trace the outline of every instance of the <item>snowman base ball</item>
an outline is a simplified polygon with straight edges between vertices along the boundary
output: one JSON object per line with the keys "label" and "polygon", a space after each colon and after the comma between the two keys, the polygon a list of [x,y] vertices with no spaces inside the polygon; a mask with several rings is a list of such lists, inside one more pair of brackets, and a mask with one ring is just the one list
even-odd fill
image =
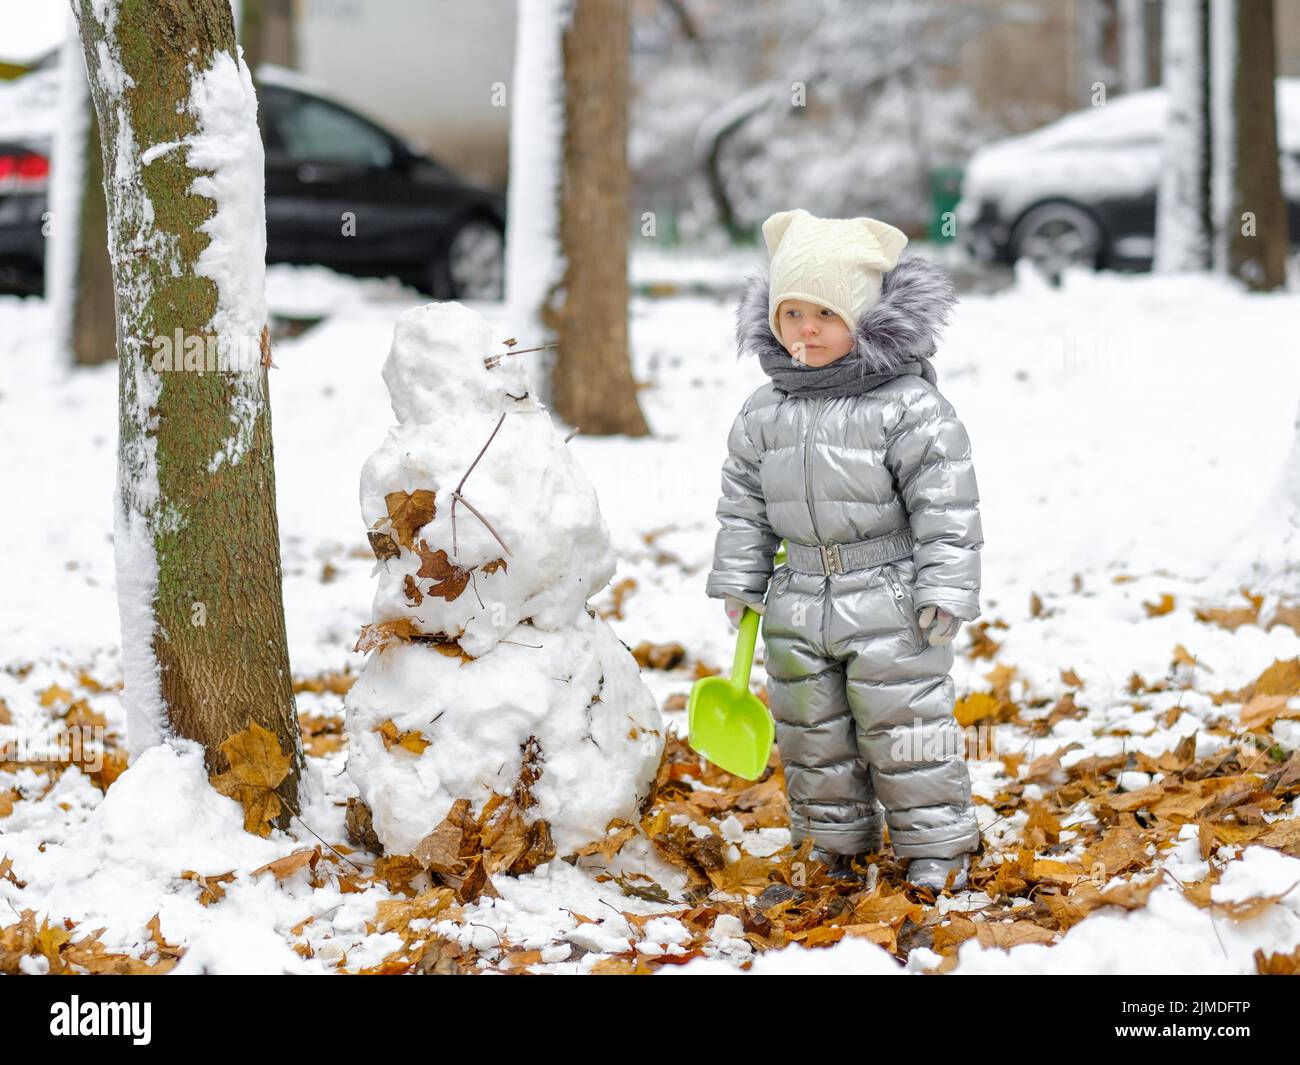
{"label": "snowman base ball", "polygon": [[[425,644],[401,641],[376,653],[348,695],[349,773],[370,810],[375,832],[389,853],[409,854],[446,817],[457,798],[468,798],[476,814],[494,793],[509,797],[516,785],[526,753],[534,767],[528,821],[545,820],[559,856],[604,837],[609,822],[617,818],[634,821],[653,783],[663,748],[659,711],[631,655],[605,622],[584,614],[585,620],[558,632],[522,624],[490,654],[468,662]],[[393,740],[413,733],[419,738],[405,747]]]}

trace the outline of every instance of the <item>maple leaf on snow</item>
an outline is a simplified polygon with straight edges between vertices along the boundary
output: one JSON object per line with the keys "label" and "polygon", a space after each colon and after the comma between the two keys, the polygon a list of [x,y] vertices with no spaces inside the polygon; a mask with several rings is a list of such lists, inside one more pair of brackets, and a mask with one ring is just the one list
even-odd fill
{"label": "maple leaf on snow", "polygon": [[463,568],[449,561],[445,549],[431,551],[425,541],[421,541],[414,549],[422,561],[416,576],[422,578],[432,578],[435,582],[425,593],[430,596],[444,598],[450,601],[455,600],[464,590],[470,579],[471,569]]}
{"label": "maple leaf on snow", "polygon": [[385,622],[368,624],[363,627],[354,650],[363,654],[394,641],[411,641],[417,633],[409,618],[400,618]]}
{"label": "maple leaf on snow", "polygon": [[401,734],[392,720],[388,719],[372,730],[381,734],[386,750],[390,750],[395,746],[399,746],[417,755],[421,754],[431,743],[417,730],[410,730]]}
{"label": "maple leaf on snow", "polygon": [[419,489],[412,493],[398,491],[389,493],[384,497],[390,522],[397,540],[402,546],[413,548],[414,534],[436,516],[435,491]]}
{"label": "maple leaf on snow", "polygon": [[229,761],[230,769],[210,780],[217,792],[240,801],[245,813],[244,830],[264,837],[269,836],[271,823],[280,814],[281,802],[275,790],[289,773],[290,759],[283,751],[276,735],[250,719],[248,727],[224,741],[220,748]]}

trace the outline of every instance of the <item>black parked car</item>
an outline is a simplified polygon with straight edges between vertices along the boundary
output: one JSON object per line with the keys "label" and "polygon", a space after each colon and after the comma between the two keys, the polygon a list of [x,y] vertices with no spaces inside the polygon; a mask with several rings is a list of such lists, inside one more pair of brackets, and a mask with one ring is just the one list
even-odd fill
{"label": "black parked car", "polygon": [[[503,297],[505,200],[501,194],[469,184],[439,163],[413,150],[399,137],[358,114],[309,90],[297,75],[262,66],[257,83],[260,125],[265,149],[267,261],[322,265],[357,276],[394,276],[437,298],[499,299]],[[6,138],[7,115],[0,113],[0,291],[39,293],[43,290],[44,239],[41,224],[47,208],[50,146],[56,111],[58,69],[36,70],[22,80],[49,79],[49,85],[25,84],[21,103],[49,100],[48,115],[28,116],[16,123],[26,133]],[[0,112],[15,86],[0,94]]]}

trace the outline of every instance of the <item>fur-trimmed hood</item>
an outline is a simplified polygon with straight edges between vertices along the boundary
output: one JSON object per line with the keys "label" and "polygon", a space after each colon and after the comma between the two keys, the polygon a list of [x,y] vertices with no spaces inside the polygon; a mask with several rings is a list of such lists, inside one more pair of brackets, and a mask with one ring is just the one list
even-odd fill
{"label": "fur-trimmed hood", "polygon": [[[883,273],[880,299],[859,317],[855,331],[855,348],[844,358],[865,362],[865,373],[885,373],[898,370],[907,362],[934,355],[940,333],[947,324],[956,300],[954,285],[948,274],[929,260],[916,254],[899,259],[893,269]],[[765,267],[745,278],[737,311],[736,334],[738,352],[758,355],[764,352],[789,357],[789,353],[773,333],[769,321],[769,279]]]}

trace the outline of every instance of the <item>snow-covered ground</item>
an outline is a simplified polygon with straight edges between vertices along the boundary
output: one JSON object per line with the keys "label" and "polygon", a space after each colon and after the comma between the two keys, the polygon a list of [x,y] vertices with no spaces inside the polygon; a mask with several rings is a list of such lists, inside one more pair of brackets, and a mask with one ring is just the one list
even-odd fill
{"label": "snow-covered ground", "polygon": [[[957,654],[958,693],[990,689],[993,666],[1014,667],[1013,697],[1053,701],[1073,690],[1088,712],[1038,737],[1006,725],[997,742],[1032,759],[1077,741],[1064,762],[1136,750],[1155,757],[1235,706],[1216,706],[1207,693],[1244,687],[1273,662],[1300,655],[1297,631],[1285,625],[1224,628],[1196,620],[1195,607],[1247,605],[1216,560],[1239,538],[1278,477],[1295,431],[1300,365],[1293,355],[1297,295],[1249,296],[1215,279],[1069,274],[1058,291],[1024,273],[1003,293],[965,297],[935,363],[940,385],[966,422],[975,456],[985,534],[983,606],[1000,646],[993,661]],[[354,891],[335,875],[252,875],[272,860],[318,842],[301,825],[265,840],[243,832],[238,806],[210,789],[195,751],[152,748],[104,793],[74,767],[55,783],[28,767],[0,773],[0,857],[3,906],[99,929],[108,948],[137,955],[152,949],[148,924],[155,913],[165,941],[186,948],[176,971],[324,971],[372,967],[401,944],[396,933],[369,929],[387,887]],[[72,373],[52,364],[50,315],[42,301],[0,298],[0,629],[0,743],[32,735],[76,698],[120,732],[118,627],[111,538],[117,406],[115,366]],[[617,574],[593,605],[609,609],[621,584],[621,614],[610,621],[626,645],[681,643],[686,665],[643,673],[660,704],[689,691],[696,661],[716,668],[730,661],[732,637],[719,603],[703,596],[726,431],[743,397],[763,379],[756,363],[735,361],[730,302],[703,295],[633,301],[634,368],[652,438],[574,438],[569,444],[596,487],[619,561]],[[338,719],[343,697],[311,679],[362,666],[352,647],[370,615],[375,584],[356,489],[362,463],[393,421],[381,373],[397,314],[422,300],[396,285],[346,280],[316,269],[272,268],[267,293],[273,313],[323,322],[275,346],[271,389],[290,657],[301,691],[299,711]],[[1170,882],[1156,888],[1143,908],[1101,908],[1052,943],[1002,948],[972,939],[961,946],[956,972],[1254,972],[1253,951],[1292,953],[1300,942],[1300,861],[1271,848],[1221,846],[1215,902],[1281,895],[1250,918],[1230,922],[1188,902]],[[499,938],[541,954],[533,969],[578,972],[638,942],[644,955],[674,954],[689,936],[678,919],[627,920],[684,907],[625,896],[597,855],[494,881],[503,898],[485,898],[436,928],[491,956]],[[912,951],[906,970],[872,941],[850,937],[826,949],[793,946],[758,956],[752,971],[923,972],[941,960],[924,946]],[[301,819],[330,844],[344,841],[343,805],[352,794],[343,748],[310,760],[312,802]],[[641,838],[619,853],[615,868],[649,875],[674,898],[685,879]],[[720,918],[706,955],[677,971],[734,967],[750,955],[733,918]],[[1139,711],[1125,685],[1134,671],[1150,682],[1169,675],[1180,643],[1199,665],[1178,667],[1193,688],[1149,694]],[[1184,884],[1206,876],[1193,830],[1157,863]],[[1016,852],[1020,826],[979,805],[989,855]],[[992,757],[970,761],[974,792],[988,800],[1008,785],[1006,764]],[[205,907],[189,870],[207,877],[233,872],[221,901]],[[738,840],[756,856],[786,843],[783,829],[762,829]],[[1300,722],[1280,717],[1271,736],[1287,750],[1300,746]],[[943,906],[975,912],[993,901],[980,891],[942,900]],[[1200,730],[1196,753],[1203,757],[1225,741]],[[1152,617],[1145,606],[1169,595],[1173,608]],[[506,338],[500,307],[481,305]],[[715,277],[705,263],[688,277]]]}

